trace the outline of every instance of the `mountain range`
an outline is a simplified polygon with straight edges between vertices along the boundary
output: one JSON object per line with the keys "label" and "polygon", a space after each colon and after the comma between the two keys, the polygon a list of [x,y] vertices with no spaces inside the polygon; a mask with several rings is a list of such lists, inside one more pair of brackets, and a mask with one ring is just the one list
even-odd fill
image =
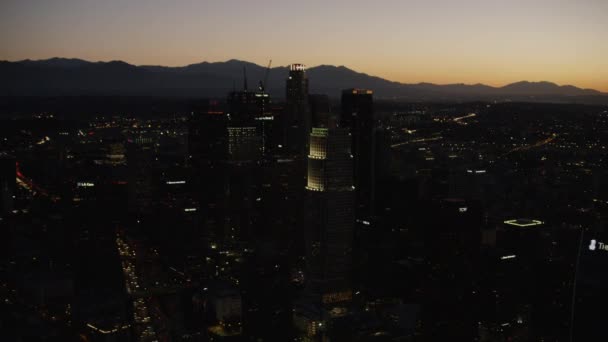
{"label": "mountain range", "polygon": [[[45,60],[0,61],[0,96],[58,96],[97,95],[191,97],[224,97],[231,90],[245,88],[244,69],[247,75],[248,90],[255,89],[266,74],[266,67],[252,63],[233,59],[225,62],[205,62],[179,67],[153,66],[146,65],[136,66],[121,61],[91,62],[79,59],[53,58]],[[323,93],[337,99],[342,89],[361,88],[372,89],[377,98],[413,101],[450,101],[495,100],[597,103],[608,104],[608,94],[591,89],[583,89],[569,85],[559,85],[549,82],[517,82],[501,87],[496,87],[480,84],[454,84],[440,85],[428,83],[409,84],[396,82],[358,72],[343,66],[321,65],[307,69],[311,93]],[[274,97],[283,99],[285,83],[288,73],[288,66],[270,68],[266,89]]]}

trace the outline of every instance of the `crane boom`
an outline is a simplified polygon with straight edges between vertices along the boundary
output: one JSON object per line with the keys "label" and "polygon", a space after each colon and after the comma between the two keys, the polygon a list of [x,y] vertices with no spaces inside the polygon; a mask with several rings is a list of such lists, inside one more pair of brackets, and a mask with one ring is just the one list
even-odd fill
{"label": "crane boom", "polygon": [[269,74],[270,72],[272,61],[273,60],[270,60],[266,69],[266,70],[263,83],[263,90],[265,91],[267,87]]}

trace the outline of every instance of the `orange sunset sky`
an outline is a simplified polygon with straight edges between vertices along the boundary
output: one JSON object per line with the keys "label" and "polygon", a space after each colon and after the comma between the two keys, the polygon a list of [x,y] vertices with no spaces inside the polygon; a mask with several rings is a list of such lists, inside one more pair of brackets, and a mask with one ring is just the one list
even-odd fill
{"label": "orange sunset sky", "polygon": [[80,58],[93,61],[123,60],[136,65],[148,64],[176,66],[207,61],[221,61],[235,58],[264,65],[272,58],[274,66],[298,62],[311,66],[322,64],[344,65],[358,71],[405,83],[429,82],[436,83],[482,83],[498,86],[522,80],[537,81],[545,80],[608,92],[608,0],[378,0],[374,1],[262,0],[253,1],[155,0],[5,0],[0,3],[0,60],[42,59],[53,57]]}

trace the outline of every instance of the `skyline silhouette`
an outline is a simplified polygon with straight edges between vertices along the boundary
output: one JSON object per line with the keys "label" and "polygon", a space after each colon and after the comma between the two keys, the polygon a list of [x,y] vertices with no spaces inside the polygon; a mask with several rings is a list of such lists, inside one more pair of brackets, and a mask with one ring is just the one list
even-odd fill
{"label": "skyline silhouette", "polygon": [[[225,92],[235,89],[236,85],[242,83],[244,68],[252,82],[261,81],[266,72],[266,67],[250,62],[234,59],[223,62],[202,62],[179,67],[132,65],[122,61],[92,62],[79,59],[54,58],[46,60],[26,60],[14,62],[0,61],[0,72],[5,76],[0,84],[0,92],[5,95],[40,95],[44,96],[71,95],[129,95],[222,97]],[[341,89],[349,86],[374,89],[379,99],[411,100],[416,101],[439,100],[530,101],[596,103],[608,103],[608,94],[592,89],[585,89],[570,85],[561,85],[545,80],[532,82],[524,80],[496,87],[479,83],[472,84],[458,83],[451,84],[415,83],[401,83],[357,71],[344,66],[322,65],[306,68],[316,81],[311,84],[313,92],[327,94],[334,99],[340,96]],[[276,98],[283,98],[282,81],[287,75],[287,66],[274,66],[269,70],[266,90]]]}

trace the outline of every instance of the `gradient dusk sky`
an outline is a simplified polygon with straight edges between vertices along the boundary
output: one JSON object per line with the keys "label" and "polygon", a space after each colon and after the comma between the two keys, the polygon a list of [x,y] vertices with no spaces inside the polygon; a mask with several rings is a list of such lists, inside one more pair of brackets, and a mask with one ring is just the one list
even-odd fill
{"label": "gradient dusk sky", "polygon": [[265,65],[270,58],[275,66],[298,62],[311,66],[322,64],[344,65],[355,70],[401,82],[466,83],[482,83],[500,85],[522,80],[536,81],[545,80],[608,91],[608,0],[378,0],[374,1],[310,0],[216,0],[0,0],[0,60],[42,59],[53,57],[72,57],[95,61],[122,60],[136,65],[147,64],[176,66],[206,61],[221,61],[234,58]]}

